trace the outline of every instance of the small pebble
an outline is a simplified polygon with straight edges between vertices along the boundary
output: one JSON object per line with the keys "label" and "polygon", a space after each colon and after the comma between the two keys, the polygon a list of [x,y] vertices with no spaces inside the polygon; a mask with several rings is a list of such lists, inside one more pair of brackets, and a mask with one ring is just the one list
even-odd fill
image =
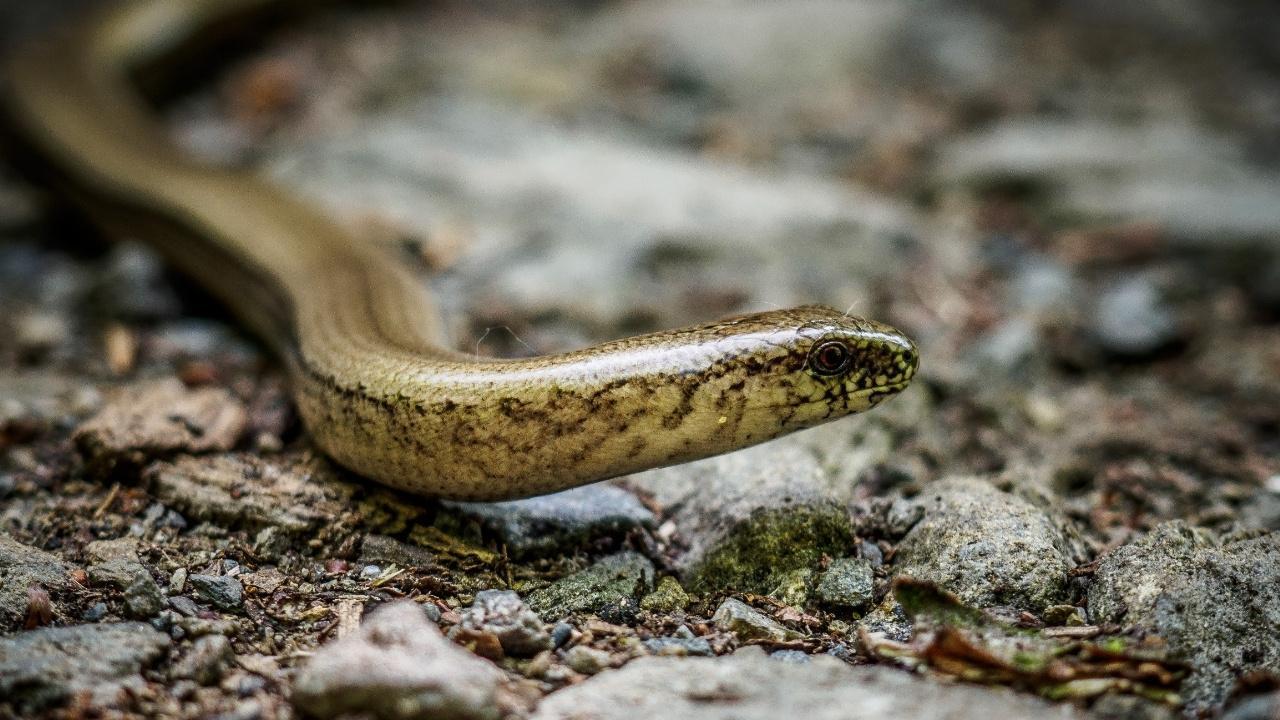
{"label": "small pebble", "polygon": [[461,613],[461,621],[457,628],[477,633],[488,633],[496,636],[506,654],[517,657],[531,657],[551,647],[552,642],[540,617],[528,608],[517,593],[507,590],[486,590],[477,593],[472,606]]}
{"label": "small pebble", "polygon": [[202,685],[212,685],[219,680],[233,656],[232,648],[228,639],[221,635],[207,635],[196,639],[192,645],[172,667],[170,677],[190,679]]}
{"label": "small pebble", "polygon": [[170,594],[178,594],[184,591],[188,576],[188,571],[184,568],[179,568],[173,572],[170,578],[168,587]]}
{"label": "small pebble", "polygon": [[194,617],[201,611],[196,602],[187,596],[177,595],[168,598],[168,603],[171,608],[186,617]]}
{"label": "small pebble", "polygon": [[435,623],[439,623],[442,618],[442,613],[439,607],[431,603],[426,603],[421,606],[424,613],[429,620]]}
{"label": "small pebble", "polygon": [[373,579],[378,577],[382,572],[382,568],[377,565],[370,564],[363,567],[360,572],[360,577],[363,579]]}
{"label": "small pebble", "polygon": [[566,664],[576,672],[587,675],[594,675],[608,666],[610,658],[608,653],[583,645],[579,645],[568,650],[565,656]]}
{"label": "small pebble", "polygon": [[789,649],[782,649],[771,653],[769,657],[778,661],[794,664],[804,664],[809,663],[811,659],[809,655],[801,650]]}
{"label": "small pebble", "polygon": [[551,634],[553,648],[558,649],[562,647],[569,641],[572,636],[574,629],[571,625],[565,622],[559,622],[553,628]]}
{"label": "small pebble", "polygon": [[218,607],[225,610],[235,610],[241,606],[243,599],[243,586],[235,577],[193,574],[189,576],[189,581],[196,593]]}
{"label": "small pebble", "polygon": [[87,609],[82,616],[85,621],[90,622],[96,622],[102,619],[108,613],[108,606],[103,602],[98,602]]}
{"label": "small pebble", "polygon": [[713,614],[713,622],[718,629],[735,634],[740,641],[763,640],[778,642],[799,639],[801,635],[739,600],[728,597]]}
{"label": "small pebble", "polygon": [[645,647],[651,654],[666,656],[713,656],[714,652],[708,641],[702,638],[664,637],[659,637],[643,641]]}

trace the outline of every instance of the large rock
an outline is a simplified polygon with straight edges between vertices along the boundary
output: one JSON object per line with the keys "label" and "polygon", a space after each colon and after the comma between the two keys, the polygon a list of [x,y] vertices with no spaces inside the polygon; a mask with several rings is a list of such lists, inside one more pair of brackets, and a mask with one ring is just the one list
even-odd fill
{"label": "large rock", "polygon": [[37,629],[0,640],[0,695],[22,712],[31,712],[58,704],[79,693],[88,692],[94,704],[109,705],[118,700],[123,689],[141,687],[144,683],[139,671],[161,656],[169,646],[169,637],[142,623],[120,623]]}
{"label": "large rock", "polygon": [[987,720],[992,717],[1023,718],[1077,718],[1083,716],[1071,706],[1055,706],[1034,697],[988,687],[937,683],[884,667],[851,667],[833,657],[815,656],[806,664],[785,663],[766,657],[763,652],[740,651],[734,655],[715,658],[648,657],[635,660],[618,670],[602,673],[581,684],[550,694],[537,709],[532,720],[566,720],[589,717],[593,720],[653,720],[675,718],[690,720],[776,720],[780,718],[804,718],[808,720],[880,720],[884,718],[911,718],[921,720]]}
{"label": "large rock", "polygon": [[503,675],[497,667],[450,642],[428,618],[421,607],[410,601],[399,601],[378,609],[368,617],[358,632],[321,647],[297,677],[291,698],[299,711],[313,717],[330,718],[356,714],[387,720],[427,719],[436,720],[496,720],[500,715],[495,693]]}
{"label": "large rock", "polygon": [[28,605],[28,590],[34,585],[56,594],[70,587],[69,573],[73,567],[56,557],[42,550],[17,542],[7,535],[0,532],[0,631],[14,628],[25,619]]}
{"label": "large rock", "polygon": [[1036,610],[1068,601],[1068,572],[1083,560],[1083,547],[1069,524],[1026,500],[977,478],[951,478],[932,484],[920,498],[926,512],[900,542],[892,571],[895,575],[930,581],[958,595],[965,603],[980,607],[1003,605]]}
{"label": "large rock", "polygon": [[544,620],[552,621],[577,613],[594,613],[611,622],[625,622],[638,611],[640,598],[653,590],[655,573],[652,562],[635,552],[627,551],[602,558],[586,569],[563,578],[529,596],[528,603]]}
{"label": "large rock", "polygon": [[595,484],[548,495],[513,501],[493,503],[472,503],[450,502],[442,503],[447,511],[475,522],[505,545],[510,556],[517,559],[548,555],[563,551],[572,551],[604,538],[620,538],[637,528],[653,526],[654,516],[634,495],[621,488],[605,484]]}
{"label": "large rock", "polygon": [[1240,678],[1251,672],[1280,673],[1280,533],[1273,532],[1257,537],[1215,545],[1211,537],[1178,521],[1161,525],[1137,541],[1113,551],[1100,564],[1089,592],[1089,608],[1093,621],[1137,627],[1164,637],[1171,651],[1191,664],[1192,672],[1181,688],[1188,712],[1203,715],[1216,714]]}
{"label": "large rock", "polygon": [[248,423],[248,414],[244,405],[227,391],[219,388],[188,389],[176,378],[137,384],[120,390],[93,416],[80,425],[75,432],[75,441],[91,468],[97,473],[108,473],[118,466],[140,467],[150,458],[182,452],[195,453],[232,449]]}
{"label": "large rock", "polygon": [[845,556],[854,545],[853,528],[845,505],[851,499],[852,483],[837,482],[803,440],[786,438],[763,445],[695,462],[633,476],[628,482],[648,493],[669,514],[689,548],[677,561],[688,586],[695,591],[719,591],[733,590],[767,593],[792,570],[815,567],[823,555]]}
{"label": "large rock", "polygon": [[261,457],[248,454],[231,454],[208,457],[185,457],[153,464],[146,472],[154,493],[159,500],[194,520],[210,520],[231,525],[256,528],[274,527],[287,532],[301,532],[327,522],[351,507],[355,486],[338,478],[336,473],[326,461],[305,453],[291,453],[279,456]]}

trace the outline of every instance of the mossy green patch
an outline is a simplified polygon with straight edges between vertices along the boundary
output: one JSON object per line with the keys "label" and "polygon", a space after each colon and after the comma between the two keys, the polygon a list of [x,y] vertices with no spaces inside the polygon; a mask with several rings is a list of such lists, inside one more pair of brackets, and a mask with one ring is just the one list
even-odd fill
{"label": "mossy green patch", "polygon": [[716,592],[735,591],[768,593],[784,582],[789,574],[798,569],[815,567],[823,555],[845,555],[855,540],[852,525],[845,510],[832,504],[800,508],[762,509],[737,526],[688,572],[688,585],[694,592]]}

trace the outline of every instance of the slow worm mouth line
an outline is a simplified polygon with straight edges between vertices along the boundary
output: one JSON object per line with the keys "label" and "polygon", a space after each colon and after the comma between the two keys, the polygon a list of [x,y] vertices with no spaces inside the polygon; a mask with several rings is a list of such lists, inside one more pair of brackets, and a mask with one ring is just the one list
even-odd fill
{"label": "slow worm mouth line", "polygon": [[[256,177],[199,163],[163,134],[130,78],[184,72],[173,59],[198,46],[217,51],[216,44],[195,42],[224,36],[237,25],[252,29],[251,13],[279,4],[270,0],[135,0],[95,14],[21,48],[0,67],[0,125],[17,140],[30,176],[104,224],[104,231],[153,244],[169,262],[204,286],[284,359],[300,418],[318,447],[347,469],[401,490],[428,496],[469,500],[500,500],[546,493],[693,458],[680,420],[694,412],[717,413],[727,399],[723,393],[695,394],[697,380],[714,374],[717,349],[732,346],[750,349],[737,363],[747,374],[765,358],[812,341],[815,331],[874,345],[881,359],[914,346],[890,326],[815,305],[760,313],[607,343],[567,354],[498,362],[456,353],[442,346],[425,286],[392,255],[360,242],[316,209]],[[726,452],[805,427],[789,410],[804,400],[746,419],[741,433],[709,433],[696,444],[698,457]],[[905,381],[827,400],[829,419],[867,409],[863,397],[896,393],[907,386]],[[659,443],[652,433],[670,433]]]}

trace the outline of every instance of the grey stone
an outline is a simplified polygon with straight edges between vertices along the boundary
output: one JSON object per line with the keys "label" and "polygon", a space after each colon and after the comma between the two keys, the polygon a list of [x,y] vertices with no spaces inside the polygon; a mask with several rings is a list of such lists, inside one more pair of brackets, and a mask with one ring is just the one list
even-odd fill
{"label": "grey stone", "polygon": [[196,593],[214,605],[224,610],[237,610],[241,606],[243,599],[243,585],[238,579],[228,576],[215,576],[199,574],[194,574],[189,577],[189,582]]}
{"label": "grey stone", "polygon": [[331,718],[356,713],[385,720],[417,718],[438,718],[442,720],[496,720],[500,715],[496,695],[502,674],[497,667],[450,642],[412,601],[398,601],[371,612],[358,632],[321,647],[297,676],[291,700],[300,712],[319,718]]}
{"label": "grey stone", "polygon": [[1091,322],[1091,330],[1102,349],[1115,355],[1130,356],[1148,355],[1168,345],[1178,338],[1179,329],[1173,311],[1163,299],[1161,291],[1149,276],[1143,275],[1124,279],[1103,290],[1096,303]]}
{"label": "grey stone", "polygon": [[166,651],[170,639],[145,623],[99,624],[39,629],[0,639],[0,696],[9,700],[22,712],[31,712],[59,704],[79,693],[88,692],[95,704],[109,705],[116,701],[124,688],[140,689],[144,683],[138,673]]}
{"label": "grey stone", "polygon": [[1214,545],[1210,537],[1177,521],[1161,525],[1137,541],[1111,552],[1100,564],[1089,591],[1089,608],[1093,621],[1139,627],[1164,637],[1172,654],[1187,660],[1193,671],[1183,683],[1181,692],[1188,712],[1209,715],[1220,711],[1239,677],[1251,672],[1280,673],[1280,532]]}
{"label": "grey stone", "polygon": [[893,574],[933,582],[959,596],[965,603],[980,607],[1004,605],[1037,611],[1045,607],[1069,601],[1068,572],[1082,561],[1082,546],[1067,523],[1016,495],[1002,491],[978,478],[949,478],[928,486],[918,500],[926,512],[900,542],[893,566]]}
{"label": "grey stone", "polygon": [[124,589],[124,600],[127,612],[131,618],[144,619],[154,617],[164,610],[167,604],[165,595],[149,573],[143,568]]}
{"label": "grey stone", "polygon": [[186,596],[173,596],[168,598],[168,603],[171,608],[182,615],[188,617],[194,617],[200,612],[200,608],[194,600]]}
{"label": "grey stone", "polygon": [[711,620],[719,630],[734,634],[741,641],[762,640],[776,642],[782,642],[802,638],[802,634],[788,628],[757,610],[734,598],[728,598],[717,608]]}
{"label": "grey stone", "polygon": [[633,494],[621,488],[605,484],[595,484],[548,495],[513,501],[493,503],[472,503],[450,502],[442,503],[446,509],[460,516],[477,522],[506,546],[511,557],[518,559],[549,555],[579,548],[602,538],[619,538],[638,528],[653,526],[655,517]]}
{"label": "grey stone", "polygon": [[860,611],[869,605],[874,598],[874,574],[871,561],[861,558],[840,558],[833,561],[818,583],[815,589],[815,597],[820,603],[829,607]]}
{"label": "grey stone", "polygon": [[518,594],[512,591],[486,590],[477,594],[471,607],[461,613],[460,628],[473,631],[491,633],[497,637],[506,654],[517,657],[528,657],[551,648],[551,638],[540,617],[527,607]]}
{"label": "grey stone", "polygon": [[790,649],[781,649],[768,654],[771,660],[793,664],[805,664],[810,662],[812,656],[800,650]]}
{"label": "grey stone", "polygon": [[695,637],[656,637],[642,642],[648,652],[654,655],[677,656],[713,656],[714,652],[708,641],[703,638]]}
{"label": "grey stone", "polygon": [[551,637],[553,648],[558,649],[565,645],[571,638],[574,630],[573,626],[566,622],[558,622],[552,627]]}
{"label": "grey stone", "polygon": [[70,588],[71,583],[68,574],[73,567],[51,554],[16,541],[6,534],[0,533],[0,631],[15,627],[25,619],[28,605],[28,588],[36,584],[54,595]]}
{"label": "grey stone", "polygon": [[627,551],[602,558],[588,568],[561,579],[529,596],[528,603],[541,617],[549,621],[577,613],[594,613],[609,621],[621,621],[634,614],[638,607],[639,598],[653,589],[654,567],[648,559],[634,552]]}
{"label": "grey stone", "polygon": [[618,670],[606,672],[546,697],[531,720],[566,720],[589,717],[593,720],[655,720],[678,717],[687,720],[776,720],[780,718],[805,718],[809,720],[879,720],[883,718],[915,718],[921,720],[988,720],[993,717],[1075,719],[1084,715],[1070,705],[1055,706],[1037,698],[999,688],[940,683],[884,667],[851,667],[836,658],[813,655],[806,664],[779,663],[760,652],[740,653],[716,658],[645,657],[635,660]]}
{"label": "grey stone", "polygon": [[190,679],[202,685],[211,685],[219,681],[234,656],[229,640],[224,635],[214,634],[197,638],[192,645],[171,668],[170,677],[176,679]]}

